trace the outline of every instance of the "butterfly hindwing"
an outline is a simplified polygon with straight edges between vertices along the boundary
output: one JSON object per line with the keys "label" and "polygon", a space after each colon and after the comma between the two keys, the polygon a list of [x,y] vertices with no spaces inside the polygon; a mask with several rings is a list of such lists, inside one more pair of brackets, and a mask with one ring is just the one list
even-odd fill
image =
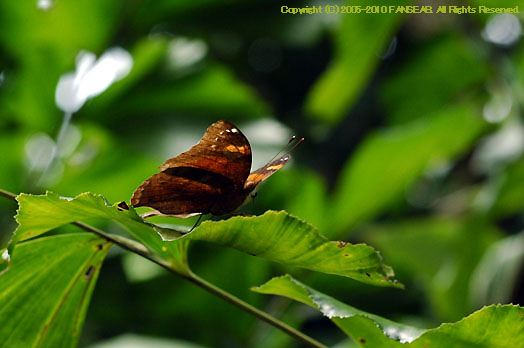
{"label": "butterfly hindwing", "polygon": [[167,215],[173,215],[193,213],[208,213],[220,195],[220,189],[211,185],[186,177],[178,176],[173,176],[162,172],[152,176],[141,185],[134,193],[131,202],[134,207],[145,206],[153,208]]}

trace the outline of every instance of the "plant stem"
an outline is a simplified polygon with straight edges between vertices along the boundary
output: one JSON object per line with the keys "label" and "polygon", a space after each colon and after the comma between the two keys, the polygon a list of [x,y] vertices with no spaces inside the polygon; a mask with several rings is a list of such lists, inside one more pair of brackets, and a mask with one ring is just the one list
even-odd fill
{"label": "plant stem", "polygon": [[44,187],[42,186],[49,175],[50,170],[59,163],[62,159],[61,157],[62,155],[66,134],[70,125],[72,116],[72,112],[65,112],[62,121],[59,131],[56,137],[55,145],[51,154],[51,158],[48,163],[46,167],[41,171],[39,176],[35,184],[38,187]]}
{"label": "plant stem", "polygon": [[[72,224],[82,229],[95,234],[118,245],[124,249],[137,254],[151,261],[172,273],[177,275],[191,282],[212,294],[215,295],[273,326],[308,346],[315,348],[326,348],[328,347],[265,312],[260,310],[244,301],[220,288],[191,272],[183,274],[172,268],[169,263],[157,257],[153,254],[143,245],[133,240],[120,236],[107,233],[97,228],[82,222],[73,222]],[[0,189],[0,196],[8,198],[16,202],[16,195],[10,192]]]}
{"label": "plant stem", "polygon": [[0,196],[2,196],[12,200],[16,202],[16,195],[8,191],[7,191],[0,189]]}
{"label": "plant stem", "polygon": [[201,278],[192,272],[190,276],[185,278],[209,292],[238,307],[277,328],[310,347],[321,348],[326,348],[328,347],[310,337],[297,330],[267,313],[241,300],[233,295],[214,285]]}

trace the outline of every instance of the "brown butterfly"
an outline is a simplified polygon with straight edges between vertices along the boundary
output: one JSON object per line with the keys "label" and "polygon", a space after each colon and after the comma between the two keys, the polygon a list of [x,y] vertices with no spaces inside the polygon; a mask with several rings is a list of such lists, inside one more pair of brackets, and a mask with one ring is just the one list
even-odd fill
{"label": "brown butterfly", "polygon": [[132,196],[131,203],[134,207],[144,206],[153,208],[166,215],[187,215],[181,217],[210,213],[214,215],[222,215],[233,212],[242,205],[258,184],[283,167],[290,159],[289,153],[269,162],[264,166],[250,173],[252,157],[250,144],[247,139],[237,127],[229,122],[221,120],[209,126],[201,140],[189,150],[173,158],[169,159],[159,167],[160,173],[153,175],[138,187]]}

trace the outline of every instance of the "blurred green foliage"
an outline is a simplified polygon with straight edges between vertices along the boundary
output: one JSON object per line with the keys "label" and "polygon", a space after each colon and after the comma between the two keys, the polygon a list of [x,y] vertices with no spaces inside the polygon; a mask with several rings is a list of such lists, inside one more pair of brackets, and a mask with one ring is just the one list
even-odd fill
{"label": "blurred green foliage", "polygon": [[[14,192],[43,193],[47,188],[67,197],[88,191],[102,194],[112,203],[129,199],[133,190],[165,160],[194,144],[209,124],[221,118],[235,122],[250,140],[256,164],[266,163],[293,134],[307,138],[293,153],[293,163],[265,182],[255,202],[244,208],[244,213],[260,214],[269,209],[283,209],[317,226],[323,235],[354,242],[366,242],[376,247],[406,285],[406,290],[374,288],[347,280],[268,263],[225,248],[202,243],[192,246],[190,258],[195,272],[258,307],[282,317],[321,341],[334,344],[345,339],[325,318],[288,302],[267,298],[250,292],[248,287],[261,284],[273,275],[289,272],[302,281],[346,303],[397,321],[429,327],[460,318],[492,302],[523,303],[522,258],[514,245],[522,245],[524,194],[524,127],[523,122],[524,46],[520,38],[522,16],[471,15],[283,15],[278,2],[202,1],[0,1],[0,188]],[[89,308],[80,344],[82,348],[127,333],[150,337],[164,337],[210,347],[293,347],[297,344],[239,310],[162,271],[130,266],[121,252],[109,252]],[[64,116],[55,104],[55,89],[61,76],[75,70],[75,60],[83,49],[100,55],[115,45],[126,49],[134,59],[131,73],[88,102],[73,116],[58,154],[49,162]],[[3,198],[0,202],[0,240],[4,248],[14,228],[15,204]],[[475,1],[471,5],[524,7],[522,1]],[[117,232],[115,225],[96,220],[97,226]],[[191,227],[195,220],[180,220]],[[306,6],[312,3],[298,2],[294,6]]]}
{"label": "blurred green foliage", "polygon": [[[102,263],[112,244],[92,234],[84,233],[71,236],[55,236],[38,239],[21,245],[17,250],[18,254],[11,266],[19,272],[6,272],[2,279],[0,290],[2,294],[0,316],[7,319],[1,329],[2,346],[15,346],[70,347],[75,345],[78,341],[86,311],[101,268]],[[55,251],[51,257],[47,251],[51,249]],[[24,308],[32,308],[30,316]],[[42,322],[42,317],[47,319]]]}

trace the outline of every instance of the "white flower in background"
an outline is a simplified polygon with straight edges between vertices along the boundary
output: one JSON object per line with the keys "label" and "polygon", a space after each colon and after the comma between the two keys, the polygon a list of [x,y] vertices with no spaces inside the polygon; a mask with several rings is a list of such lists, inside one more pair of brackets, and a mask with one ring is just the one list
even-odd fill
{"label": "white flower in background", "polygon": [[133,60],[130,54],[126,50],[116,47],[108,50],[97,60],[93,53],[86,51],[81,51],[78,55],[76,61],[76,71],[65,74],[60,78],[55,91],[55,102],[60,109],[67,113],[73,113],[79,110],[87,100],[98,95],[108,88],[113,83],[125,77],[130,71],[133,65]]}
{"label": "white flower in background", "polygon": [[524,152],[524,127],[518,119],[512,119],[504,124],[497,132],[493,133],[481,140],[473,155],[472,162],[472,166],[475,171],[479,173],[491,173],[500,169],[501,167],[510,163],[521,156]]}
{"label": "white flower in background", "polygon": [[515,15],[507,13],[502,13],[490,17],[484,29],[481,34],[484,40],[502,46],[510,46],[516,43],[519,38],[520,38],[522,30],[519,19]]}
{"label": "white flower in background", "polygon": [[56,143],[51,137],[44,133],[38,133],[29,138],[25,145],[25,149],[27,164],[30,170],[42,171],[50,165],[54,155],[56,151]]}
{"label": "white flower in background", "polygon": [[169,45],[168,56],[168,63],[172,69],[179,70],[187,68],[203,59],[206,54],[208,49],[206,44],[203,40],[195,39],[192,40],[184,37],[177,37],[172,40]]}
{"label": "white flower in background", "polygon": [[38,0],[37,3],[37,8],[43,10],[49,10],[53,5],[52,1],[50,0]]}

